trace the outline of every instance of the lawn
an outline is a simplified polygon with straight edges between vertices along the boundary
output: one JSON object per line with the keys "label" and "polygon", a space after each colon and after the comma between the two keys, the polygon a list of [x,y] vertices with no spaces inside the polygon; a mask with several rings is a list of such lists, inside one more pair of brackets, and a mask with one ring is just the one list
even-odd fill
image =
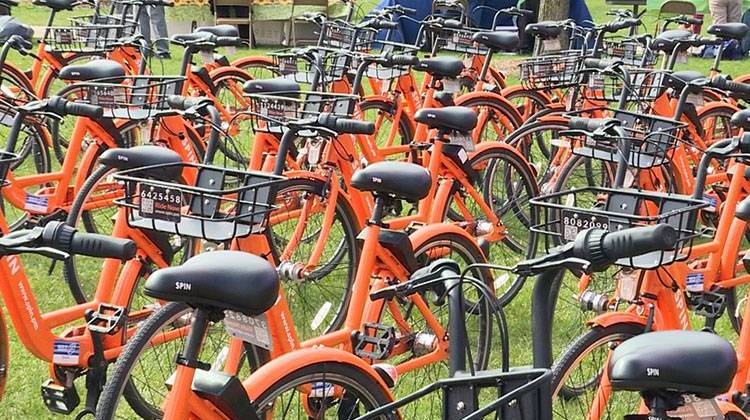
{"label": "lawn", "polygon": [[[0,412],[3,418],[14,419],[37,418],[51,418],[55,417],[47,411],[41,400],[39,388],[49,375],[48,366],[31,355],[21,346],[11,327],[11,358],[9,378],[4,399],[0,404]],[[65,307],[71,304],[73,299],[69,297],[59,264],[49,273],[50,265],[49,261],[38,257],[23,258],[27,274],[31,280],[35,297],[44,311]],[[528,336],[528,293],[522,293],[508,311],[511,333],[521,337]],[[13,12],[21,21],[36,25],[43,25],[46,20],[47,9],[27,4],[23,4]],[[173,74],[178,72],[180,59],[183,52],[179,47],[172,46],[172,60],[154,61],[156,73]],[[517,83],[518,79],[517,67],[518,57],[501,55],[496,58],[495,64],[508,72],[509,83]],[[725,61],[722,66],[723,73],[731,75],[738,75],[748,72],[747,61]],[[603,0],[587,1],[596,22],[607,21],[606,12],[608,8]],[[686,64],[681,64],[680,68],[692,69],[707,72],[712,60],[699,59],[692,56]],[[232,55],[230,59],[253,55],[264,56],[274,48],[261,48],[259,49],[242,49]],[[12,55],[8,60],[24,69],[30,65],[32,58]],[[519,355],[522,351],[514,351],[514,360],[517,364],[529,362],[528,353]],[[649,13],[644,20],[649,29],[654,27],[655,14]],[[77,387],[83,392],[84,384],[80,380]],[[60,18],[72,15],[65,11]],[[703,28],[709,27],[708,20]],[[8,132],[0,132],[3,136]],[[726,330],[726,326],[722,326],[722,330]]]}

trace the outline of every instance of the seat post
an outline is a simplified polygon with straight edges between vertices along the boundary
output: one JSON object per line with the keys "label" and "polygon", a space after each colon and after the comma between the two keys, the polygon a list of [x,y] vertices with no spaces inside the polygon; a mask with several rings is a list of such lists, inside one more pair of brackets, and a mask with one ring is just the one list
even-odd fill
{"label": "seat post", "polygon": [[650,420],[672,420],[675,418],[668,416],[668,411],[673,410],[681,406],[684,402],[682,397],[680,394],[672,392],[645,391],[641,393],[650,410],[648,418]]}
{"label": "seat post", "polygon": [[198,307],[193,312],[193,317],[183,352],[177,356],[177,363],[194,368],[208,370],[211,368],[198,360],[205,334],[208,328],[210,320],[210,315],[207,309]]}
{"label": "seat post", "polygon": [[371,224],[380,226],[382,225],[383,213],[386,202],[386,198],[379,196],[375,196],[375,200],[372,215],[367,224]]}

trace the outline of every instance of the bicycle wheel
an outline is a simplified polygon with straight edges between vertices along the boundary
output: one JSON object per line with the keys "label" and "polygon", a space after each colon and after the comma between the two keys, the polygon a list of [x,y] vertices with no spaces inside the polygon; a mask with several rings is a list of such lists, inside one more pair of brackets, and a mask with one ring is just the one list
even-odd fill
{"label": "bicycle wheel", "polygon": [[[619,343],[635,336],[643,333],[643,325],[621,323],[603,327],[597,326],[590,329],[574,341],[558,360],[553,368],[552,386],[553,392],[553,411],[555,419],[579,419],[583,418],[598,419],[620,418],[628,414],[637,413],[641,402],[640,394],[629,392],[614,392],[610,389],[600,389],[600,381],[610,354]],[[574,396],[566,398],[559,394],[563,387],[573,391]]]}
{"label": "bicycle wheel", "polygon": [[738,108],[728,105],[713,107],[703,110],[699,110],[698,115],[699,122],[703,132],[703,141],[708,147],[717,141],[729,138],[738,135],[740,130],[731,124],[731,118],[737,112]]}
{"label": "bicycle wheel", "polygon": [[[500,367],[499,346],[492,346],[493,331],[490,303],[478,294],[475,288],[464,284],[463,289],[466,306],[466,327],[469,346],[475,370],[480,370],[490,367]],[[392,357],[386,362],[395,365],[432,351],[431,345],[435,345],[439,340],[412,301],[407,299],[385,309],[380,322],[386,325],[403,326],[403,321],[409,326],[408,330],[401,331],[403,337],[411,337],[410,348],[403,353]],[[456,261],[462,269],[476,263],[482,263],[486,261],[481,251],[474,242],[459,234],[444,232],[427,238],[420,243],[414,245],[415,254],[419,267],[425,267],[435,260],[446,258]],[[394,393],[397,399],[448,376],[447,359],[423,366],[406,374],[398,380]],[[401,409],[401,413],[404,418],[440,418],[442,401],[439,394],[431,394]],[[423,296],[431,312],[445,329],[449,322],[447,302],[435,299],[444,290],[438,289]],[[491,274],[485,268],[477,268],[469,271],[470,276],[478,279],[491,288],[492,284]]]}
{"label": "bicycle wheel", "polygon": [[559,133],[569,128],[567,124],[555,121],[536,121],[531,123],[525,124],[513,133],[506,141],[506,142],[520,151],[534,169],[536,174],[537,183],[540,187],[541,191],[546,192],[552,186],[548,183],[553,177],[558,167],[564,162],[556,162],[552,165],[551,160],[556,156],[558,149],[558,145],[566,142]]}
{"label": "bicycle wheel", "polygon": [[218,144],[219,151],[231,161],[246,165],[252,148],[249,136],[242,139],[248,141],[238,141],[233,139],[240,139],[242,133],[251,133],[252,129],[249,118],[245,116],[236,117],[239,113],[248,109],[248,101],[243,95],[243,84],[253,78],[245,72],[239,69],[224,68],[221,72],[212,73],[212,79],[214,87],[214,95],[217,102],[221,104],[231,121],[225,121],[224,128],[230,136],[222,136]]}
{"label": "bicycle wheel", "polygon": [[[530,258],[536,254],[537,242],[537,234],[531,231],[531,227],[539,223],[539,209],[530,205],[529,200],[538,195],[538,189],[531,169],[514,150],[501,146],[485,148],[471,158],[471,166],[475,173],[475,186],[481,195],[481,199],[502,224],[504,231],[500,240],[493,242],[486,250],[488,259],[497,264],[512,265],[523,259]],[[475,227],[475,234],[480,237],[488,232],[483,232],[492,224],[478,202],[468,195],[456,191],[447,207],[446,219],[468,224]],[[505,304],[513,298],[520,288],[520,279],[511,282],[506,280],[495,281],[493,289],[501,305]]]}
{"label": "bicycle wheel", "polygon": [[[403,145],[407,145],[413,140],[413,135],[411,125],[406,114],[402,113],[398,122],[394,121],[396,110],[394,104],[386,101],[372,99],[370,100],[365,100],[359,103],[359,109],[362,120],[375,123],[375,133],[372,135],[378,147],[382,147]],[[404,155],[398,154],[392,156],[399,159]]]}
{"label": "bicycle wheel", "polygon": [[[79,228],[83,227],[88,232],[108,235],[112,232],[119,208],[112,201],[124,196],[123,185],[115,181],[111,176],[119,170],[101,164],[87,179],[76,196],[66,220],[67,225]],[[79,304],[88,302],[93,295],[100,279],[102,263],[102,259],[76,255],[72,255],[64,263],[63,275],[73,296]],[[161,250],[161,256],[169,265],[173,262],[182,262],[194,253],[196,244],[194,240],[164,233],[153,231],[144,231],[145,235]],[[87,210],[83,209],[88,205],[93,207]],[[147,264],[152,265],[153,261],[147,260]]]}
{"label": "bicycle wheel", "polygon": [[244,57],[231,63],[232,66],[239,68],[245,71],[254,79],[259,80],[272,78],[282,76],[279,70],[268,57]]}
{"label": "bicycle wheel", "polygon": [[[330,203],[327,196],[328,186],[322,181],[310,179],[292,178],[285,182],[279,189],[276,200],[277,209],[271,213],[267,233],[281,273],[284,289],[298,337],[302,341],[340,328],[346,314],[359,254],[356,238],[359,231],[359,224],[350,205],[343,195],[339,193],[336,203]],[[332,220],[326,221],[326,208],[334,206]],[[319,255],[317,263],[310,260],[315,250]]]}
{"label": "bicycle wheel", "polygon": [[522,122],[525,123],[531,116],[544,109],[549,105],[550,100],[542,94],[536,91],[519,89],[504,93],[504,97],[514,105],[522,117]]}
{"label": "bicycle wheel", "polygon": [[[351,365],[333,362],[319,362],[286,374],[282,379],[262,390],[257,391],[259,396],[253,400],[259,416],[268,419],[300,419],[304,418],[325,419],[354,419],[391,401],[386,390],[369,375],[360,369]],[[380,419],[396,418],[383,415]]]}
{"label": "bicycle wheel", "polygon": [[[127,343],[110,374],[97,406],[97,419],[132,418],[133,412],[144,419],[158,419],[162,417],[161,406],[168,392],[167,382],[175,370],[174,357],[184,348],[193,312],[185,303],[169,303],[154,311],[145,321],[140,324],[136,333]],[[210,362],[214,369],[223,370],[226,359],[229,338],[221,322],[212,322],[209,326],[199,355],[200,360]],[[258,364],[254,353],[244,352],[240,362],[244,370],[234,373],[244,375],[249,374],[250,368],[244,368],[245,362]],[[122,404],[123,398],[129,404]],[[159,346],[150,344],[160,342]]]}
{"label": "bicycle wheel", "polygon": [[475,143],[491,141],[503,141],[523,123],[520,116],[510,102],[504,102],[488,94],[487,96],[474,97],[467,99],[457,98],[456,105],[472,108],[477,113],[478,121],[477,125],[473,132],[473,139]]}

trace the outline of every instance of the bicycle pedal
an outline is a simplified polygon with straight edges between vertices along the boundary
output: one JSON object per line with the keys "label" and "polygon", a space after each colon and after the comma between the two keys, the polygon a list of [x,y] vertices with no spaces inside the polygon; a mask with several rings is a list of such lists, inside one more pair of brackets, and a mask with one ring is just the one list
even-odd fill
{"label": "bicycle pedal", "polygon": [[693,307],[693,311],[696,315],[712,319],[716,319],[721,316],[726,306],[726,299],[724,293],[708,292],[701,292],[703,293],[692,294],[690,303]]}
{"label": "bicycle pedal", "polygon": [[366,323],[362,332],[358,331],[354,333],[352,337],[354,352],[357,356],[374,360],[381,360],[386,359],[393,349],[396,342],[396,332],[394,327],[375,323]]}
{"label": "bicycle pedal", "polygon": [[50,378],[41,387],[41,391],[43,400],[48,409],[52,412],[60,414],[68,415],[72,413],[80,403],[80,398],[76,390],[74,385],[67,387],[54,383]]}
{"label": "bicycle pedal", "polygon": [[94,310],[88,314],[88,320],[87,325],[89,330],[96,333],[112,335],[116,333],[124,321],[125,308],[123,307],[101,303],[95,312]]}

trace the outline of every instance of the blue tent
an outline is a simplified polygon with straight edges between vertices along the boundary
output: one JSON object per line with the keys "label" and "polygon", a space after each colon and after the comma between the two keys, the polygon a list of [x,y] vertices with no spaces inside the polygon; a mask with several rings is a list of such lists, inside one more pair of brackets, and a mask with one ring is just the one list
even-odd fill
{"label": "blue tent", "polygon": [[[478,6],[486,6],[498,9],[515,6],[518,2],[517,0],[469,0],[469,6],[470,16],[480,27],[487,28],[491,28],[494,14],[491,10],[485,9],[481,9],[474,11]],[[417,13],[411,17],[417,20],[422,20],[430,14],[432,9],[432,2],[423,0],[382,0],[376,9],[390,5],[399,4],[417,10]],[[585,24],[585,21],[592,19],[584,0],[570,0],[570,17],[580,24]],[[419,24],[407,19],[401,19],[402,28],[407,42],[411,43],[415,42],[419,29]],[[512,26],[512,19],[505,17],[497,24],[500,26]]]}

